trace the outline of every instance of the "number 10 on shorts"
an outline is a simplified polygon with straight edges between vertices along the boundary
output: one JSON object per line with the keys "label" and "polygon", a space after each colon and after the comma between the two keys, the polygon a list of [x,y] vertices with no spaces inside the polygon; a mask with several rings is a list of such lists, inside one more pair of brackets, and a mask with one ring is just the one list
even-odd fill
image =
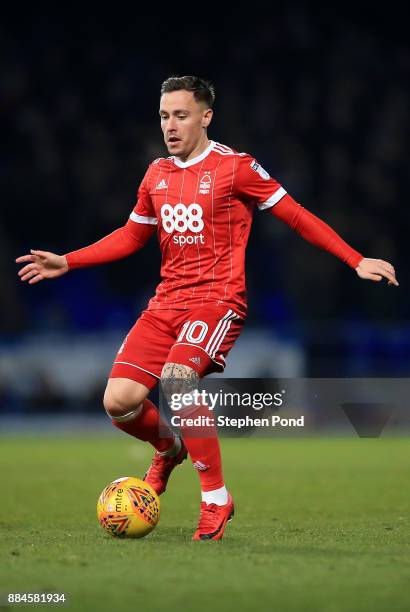
{"label": "number 10 on shorts", "polygon": [[208,326],[205,322],[200,320],[197,320],[192,322],[188,321],[183,324],[181,331],[178,337],[176,342],[182,342],[184,338],[189,342],[194,344],[198,344],[202,342],[206,335],[208,330]]}

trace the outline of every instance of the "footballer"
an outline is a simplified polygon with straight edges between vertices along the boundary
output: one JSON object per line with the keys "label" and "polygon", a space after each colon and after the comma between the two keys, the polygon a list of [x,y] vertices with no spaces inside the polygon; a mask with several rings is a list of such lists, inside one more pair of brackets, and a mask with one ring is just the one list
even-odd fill
{"label": "footballer", "polygon": [[189,455],[200,481],[201,501],[199,520],[193,540],[217,540],[222,538],[227,522],[234,513],[233,499],[224,482],[218,437],[210,427],[204,436],[176,435],[162,419],[157,408],[147,396],[160,381],[166,396],[179,380],[186,390],[195,390],[200,378],[214,372],[223,372],[227,356],[241,332],[247,313],[245,274],[245,253],[255,209],[281,220],[312,244],[331,253],[353,269],[360,278],[379,281],[385,278],[389,285],[398,286],[393,266],[386,261],[364,257],[350,246],[329,226],[296,202],[287,192],[251,155],[237,151],[208,137],[208,129],[212,120],[215,95],[212,84],[194,76],[170,77],[162,84],[159,111],[162,132],[169,156],[153,160],[139,186],[137,201],[125,225],[93,244],[64,255],[35,250],[15,260],[26,265],[19,270],[21,280],[34,284],[44,279],[56,278],[74,269],[106,263],[126,257],[143,248],[152,235],[156,233],[162,255],[161,280],[154,295],[124,340],[115,358],[104,396],[105,410],[115,426],[134,437],[150,443],[156,451],[144,478],[160,496],[165,491],[171,472]]}

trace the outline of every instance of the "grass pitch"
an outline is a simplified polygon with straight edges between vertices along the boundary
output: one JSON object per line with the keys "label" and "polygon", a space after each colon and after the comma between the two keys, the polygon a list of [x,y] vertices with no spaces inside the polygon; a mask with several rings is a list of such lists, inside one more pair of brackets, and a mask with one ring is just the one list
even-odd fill
{"label": "grass pitch", "polygon": [[68,602],[63,609],[91,611],[163,610],[167,612],[264,610],[316,612],[408,610],[410,598],[410,545],[409,506],[410,440],[405,438],[389,439],[226,439],[222,441],[226,478],[238,508],[221,542],[191,542],[191,537],[198,518],[199,490],[197,475],[187,461],[173,473],[168,492],[162,497],[162,516],[158,527],[144,540],[117,540],[104,533],[94,516],[97,496],[108,482],[123,475],[141,476],[151,457],[150,448],[121,434],[112,436],[78,437],[0,437],[0,462],[2,475],[0,525],[0,609],[6,609],[5,594],[11,592],[65,592]]}

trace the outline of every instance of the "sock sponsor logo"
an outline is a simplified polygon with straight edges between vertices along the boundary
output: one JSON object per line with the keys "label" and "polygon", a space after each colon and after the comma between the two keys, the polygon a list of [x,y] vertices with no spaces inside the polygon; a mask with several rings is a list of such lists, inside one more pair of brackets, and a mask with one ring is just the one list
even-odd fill
{"label": "sock sponsor logo", "polygon": [[210,466],[205,464],[200,461],[197,461],[193,463],[193,467],[200,471],[206,471]]}

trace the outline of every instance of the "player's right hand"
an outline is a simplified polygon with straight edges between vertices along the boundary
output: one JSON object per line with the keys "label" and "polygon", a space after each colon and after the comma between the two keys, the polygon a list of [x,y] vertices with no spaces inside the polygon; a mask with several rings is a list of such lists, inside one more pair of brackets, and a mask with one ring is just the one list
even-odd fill
{"label": "player's right hand", "polygon": [[56,278],[66,273],[69,269],[65,256],[61,256],[53,253],[32,249],[29,254],[17,258],[15,263],[27,263],[18,273],[22,281],[27,281],[31,284],[34,284],[42,280]]}

